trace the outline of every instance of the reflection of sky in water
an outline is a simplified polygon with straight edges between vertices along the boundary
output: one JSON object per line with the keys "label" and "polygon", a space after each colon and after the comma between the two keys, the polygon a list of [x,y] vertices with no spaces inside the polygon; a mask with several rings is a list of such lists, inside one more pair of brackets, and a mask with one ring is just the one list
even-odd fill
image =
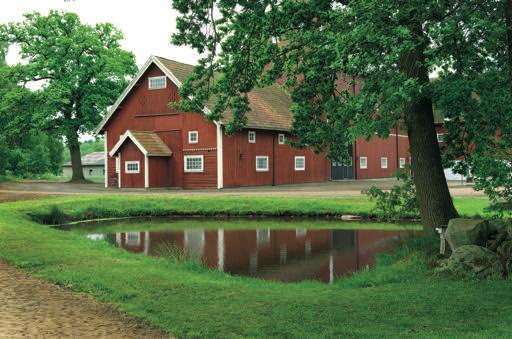
{"label": "reflection of sky in water", "polygon": [[87,237],[92,240],[101,240],[108,239],[123,248],[131,252],[157,256],[162,245],[169,244],[175,246],[189,258],[200,261],[206,266],[237,275],[244,275],[264,279],[286,281],[319,280],[328,283],[340,277],[345,276],[374,263],[377,254],[392,248],[394,240],[411,236],[414,232],[408,231],[361,230],[306,229],[302,228],[277,230],[278,229],[210,230],[191,228],[192,229],[151,232],[147,231],[118,232],[114,234],[88,234]]}

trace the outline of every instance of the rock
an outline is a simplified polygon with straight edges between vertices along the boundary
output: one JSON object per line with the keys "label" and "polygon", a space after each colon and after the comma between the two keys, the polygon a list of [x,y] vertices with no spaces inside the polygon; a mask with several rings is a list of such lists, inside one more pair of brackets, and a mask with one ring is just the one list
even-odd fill
{"label": "rock", "polygon": [[493,278],[495,279],[503,277],[503,269],[500,259],[497,254],[483,247],[475,245],[463,245],[455,249],[450,257],[442,263],[442,266],[437,271],[461,277],[470,278]]}
{"label": "rock", "polygon": [[489,222],[485,220],[456,218],[450,220],[445,234],[445,237],[451,248],[453,253],[458,247],[466,245],[471,245],[486,246],[487,240],[490,234],[494,233],[494,227],[489,226]]}

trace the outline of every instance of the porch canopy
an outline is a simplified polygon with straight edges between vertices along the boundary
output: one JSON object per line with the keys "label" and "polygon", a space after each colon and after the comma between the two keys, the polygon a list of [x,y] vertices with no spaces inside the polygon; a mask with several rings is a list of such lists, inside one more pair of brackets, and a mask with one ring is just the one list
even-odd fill
{"label": "porch canopy", "polygon": [[165,156],[169,157],[172,155],[172,151],[170,149],[161,139],[157,134],[153,132],[141,131],[135,131],[127,130],[116,144],[109,153],[110,156],[113,157],[117,154],[123,144],[129,139],[133,142],[144,155],[149,157],[151,156],[158,157]]}

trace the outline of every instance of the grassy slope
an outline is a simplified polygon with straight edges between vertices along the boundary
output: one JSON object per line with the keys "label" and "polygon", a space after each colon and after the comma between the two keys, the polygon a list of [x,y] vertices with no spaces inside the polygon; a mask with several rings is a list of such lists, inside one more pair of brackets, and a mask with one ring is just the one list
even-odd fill
{"label": "grassy slope", "polygon": [[[175,197],[168,195],[137,196],[133,195],[115,196],[117,195],[97,196],[90,195],[81,197],[56,198],[42,202],[13,203],[20,208],[28,207],[32,213],[41,214],[47,213],[49,204],[57,205],[65,211],[69,220],[75,220],[127,216],[150,215],[156,216],[163,215],[226,215],[234,216],[251,215],[280,216],[286,215],[309,216],[341,215],[348,214],[367,216],[373,215],[372,210],[374,204],[364,197],[330,198],[302,198],[225,196],[209,197]],[[455,197],[455,203],[461,215],[466,216],[472,216],[484,214],[484,208],[488,206],[488,199],[479,197]]]}
{"label": "grassy slope", "polygon": [[[92,242],[77,233],[54,230],[31,222],[22,211],[47,208],[51,204],[59,203],[66,211],[77,213],[96,200],[89,198],[61,198],[27,202],[0,204],[0,257],[28,270],[36,276],[115,304],[121,310],[178,336],[282,336],[309,337],[355,336],[388,337],[433,336],[453,337],[458,336],[512,337],[512,304],[503,301],[512,299],[512,286],[509,281],[460,282],[430,276],[423,257],[413,248],[404,248],[399,256],[406,259],[387,258],[374,270],[360,273],[353,278],[330,286],[314,282],[291,284],[274,283],[229,276],[220,272],[203,269],[192,263],[185,263],[131,254],[115,248],[105,242]],[[240,211],[241,207],[234,206],[239,199],[167,199],[160,201],[160,207],[171,205],[195,210],[202,206],[210,212],[216,208]],[[131,209],[136,200],[148,209],[159,202],[135,197],[120,198],[106,197],[95,201],[100,204],[108,204],[112,210]],[[252,211],[263,205],[277,209],[281,200],[254,199],[247,198],[241,203]],[[311,208],[311,202],[303,200],[303,207]],[[465,207],[476,212],[469,202],[465,201]],[[284,202],[288,209],[293,205],[292,200]]]}

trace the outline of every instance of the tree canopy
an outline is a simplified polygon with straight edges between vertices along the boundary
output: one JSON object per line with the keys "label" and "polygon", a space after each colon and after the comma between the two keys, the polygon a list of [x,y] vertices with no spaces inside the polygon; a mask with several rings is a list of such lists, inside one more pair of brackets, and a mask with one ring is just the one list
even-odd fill
{"label": "tree canopy", "polygon": [[[126,85],[128,78],[137,72],[133,54],[122,49],[120,43],[123,37],[122,33],[111,24],[107,23],[97,24],[93,26],[81,23],[80,19],[76,14],[52,11],[47,15],[36,13],[25,14],[23,21],[6,25],[0,27],[0,39],[19,46],[22,62],[10,67],[6,76],[18,85],[13,92],[21,92],[30,84],[38,88],[31,91],[35,96],[30,104],[32,106],[30,120],[42,129],[65,137],[70,152],[73,168],[73,180],[83,179],[78,138],[79,133],[90,133],[100,121],[108,106],[112,104]],[[22,98],[18,96],[18,102],[22,103]]]}

